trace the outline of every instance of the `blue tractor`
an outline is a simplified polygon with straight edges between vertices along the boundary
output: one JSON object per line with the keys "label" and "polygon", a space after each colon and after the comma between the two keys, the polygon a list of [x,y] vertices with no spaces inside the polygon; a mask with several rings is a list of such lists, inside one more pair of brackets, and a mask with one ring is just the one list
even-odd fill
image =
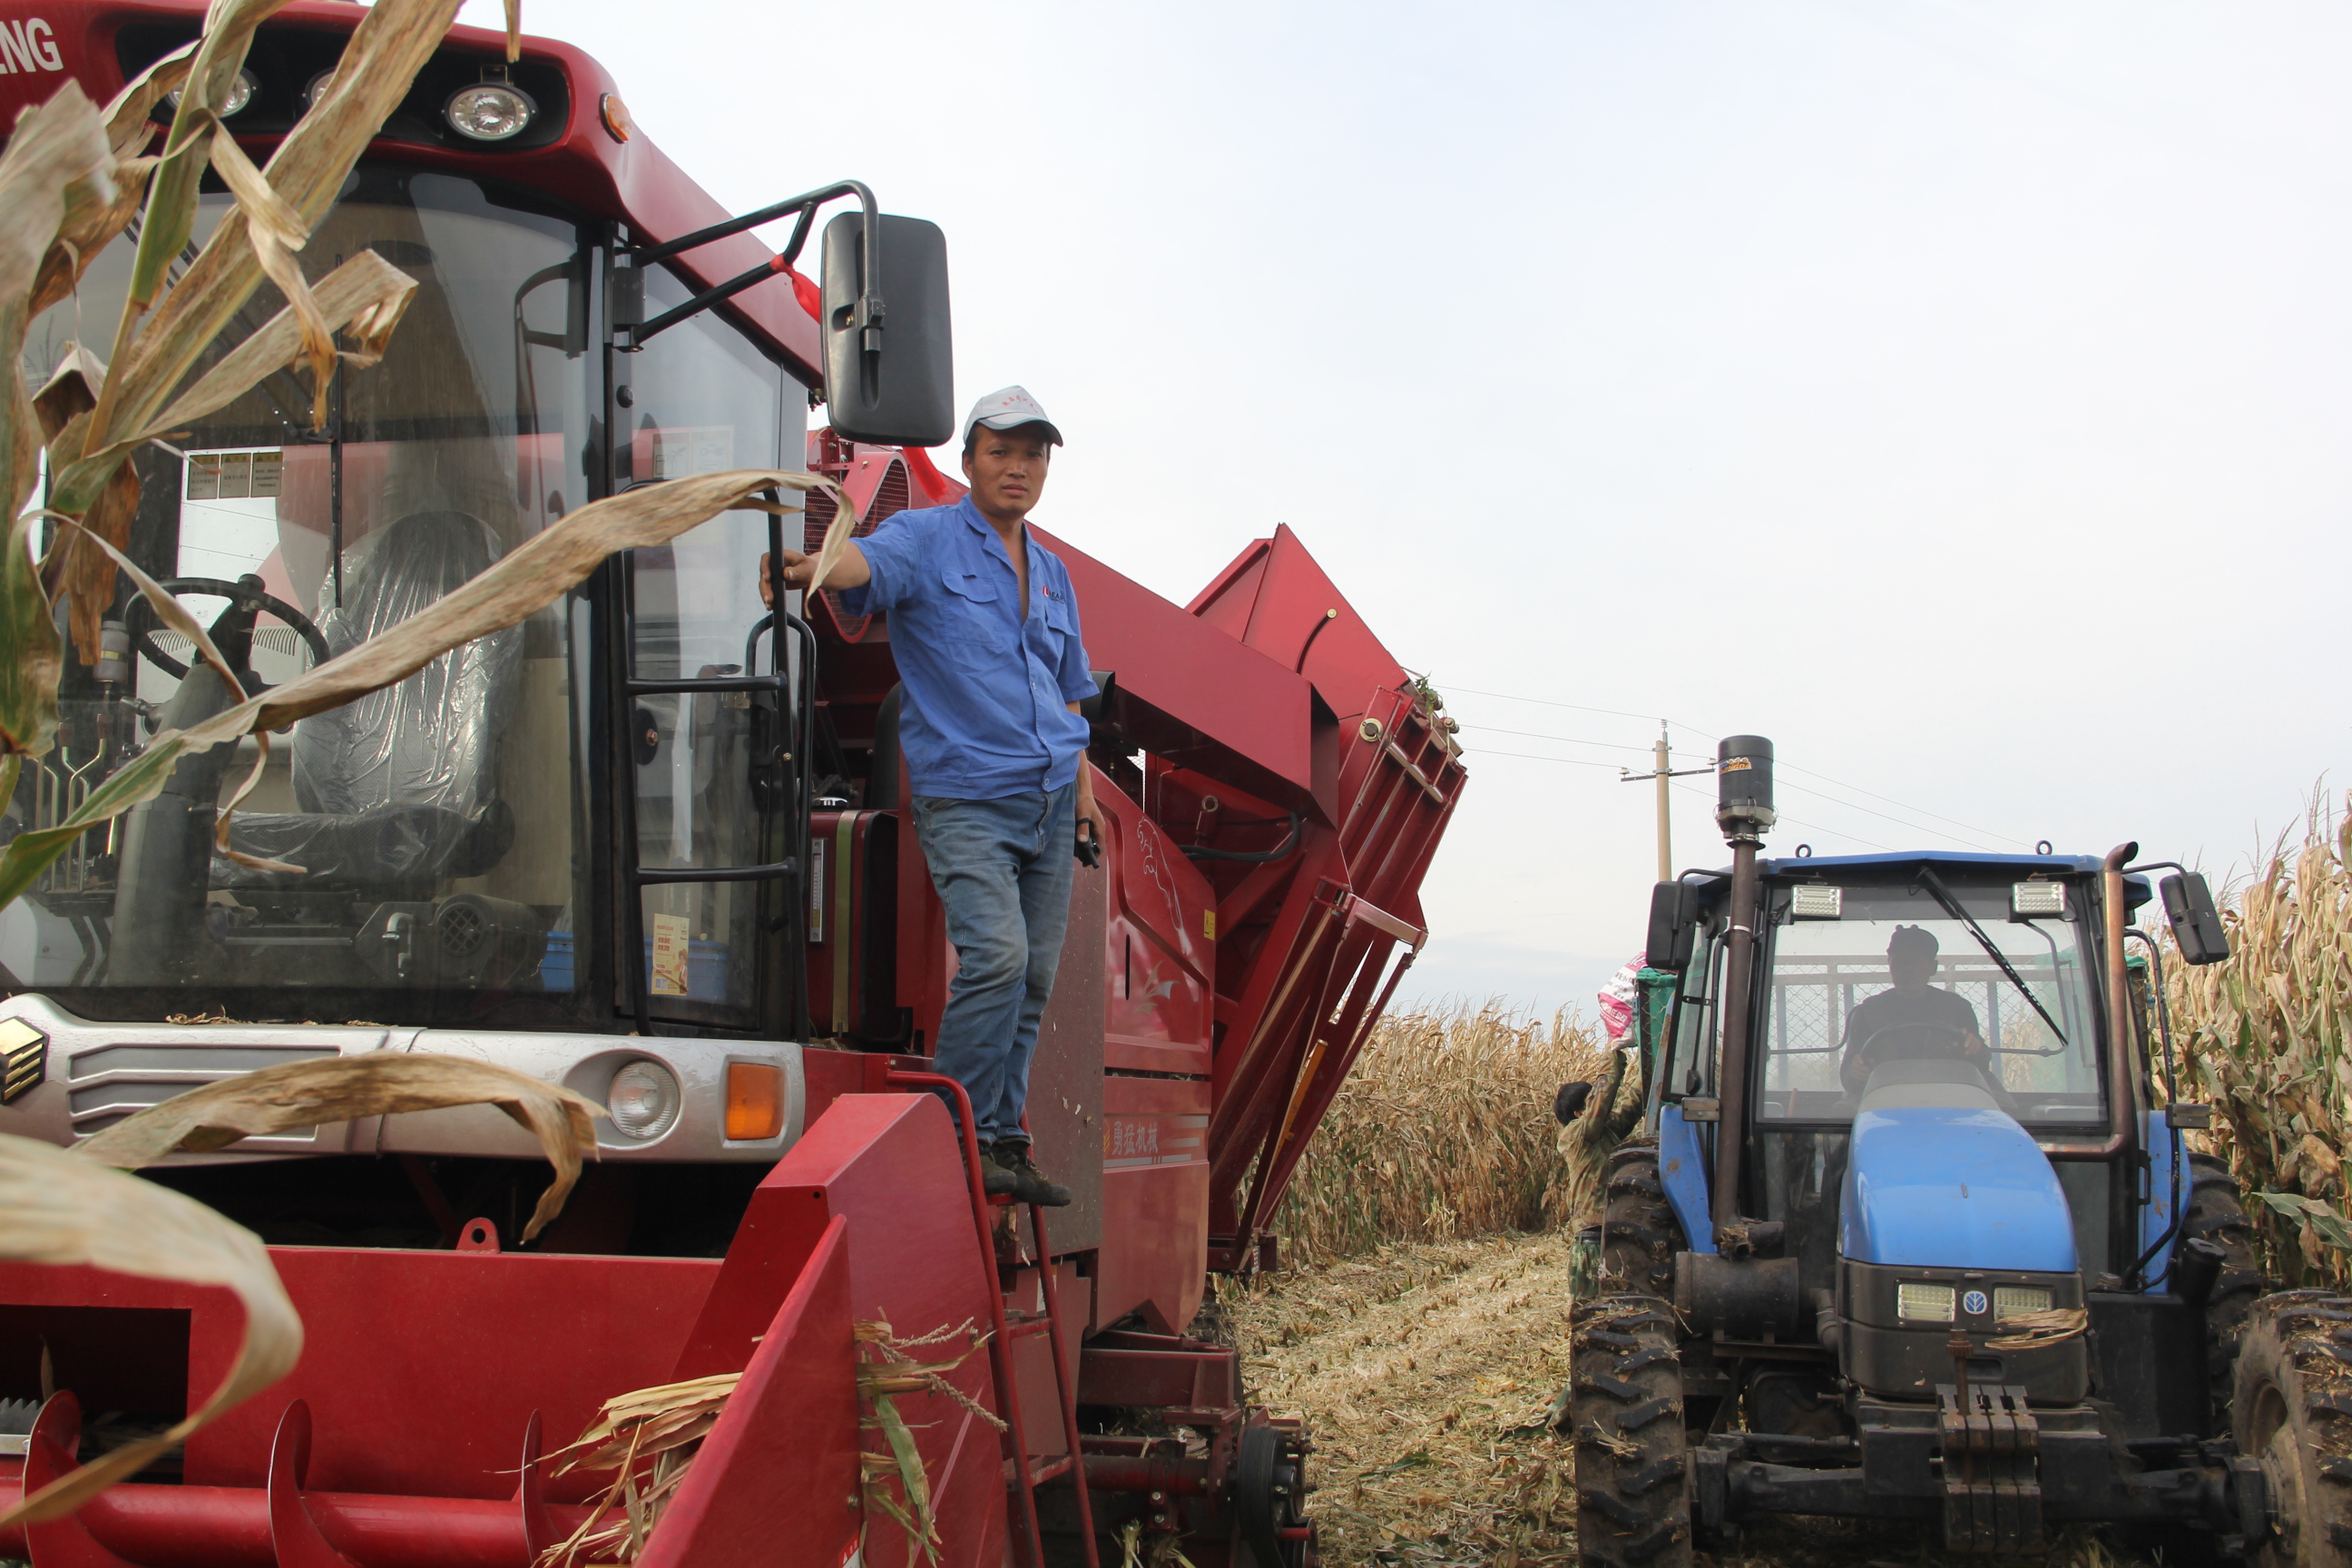
{"label": "blue tractor", "polygon": [[[2064,1523],[2105,1521],[2165,1544],[2168,1558],[2241,1556],[2309,1568],[2352,1563],[2352,1300],[2308,1290],[2265,1296],[2249,1226],[2226,1166],[2183,1142],[2212,1112],[2177,1099],[2160,966],[2225,959],[2228,942],[2202,878],[2122,846],[2103,858],[1928,853],[1766,858],[1760,840],[1773,823],[1770,742],[1740,736],[1722,742],[1718,813],[1734,863],[1658,886],[1651,920],[1642,1121],[1608,1162],[1598,1289],[1574,1309],[1574,1372],[1560,1426],[1572,1438],[1582,1562],[1679,1568],[1769,1515],[1920,1521],[1949,1550],[2033,1553]],[[2175,940],[2168,952],[2134,921],[2158,895]],[[1607,1109],[1564,1091],[1562,1118]]]}

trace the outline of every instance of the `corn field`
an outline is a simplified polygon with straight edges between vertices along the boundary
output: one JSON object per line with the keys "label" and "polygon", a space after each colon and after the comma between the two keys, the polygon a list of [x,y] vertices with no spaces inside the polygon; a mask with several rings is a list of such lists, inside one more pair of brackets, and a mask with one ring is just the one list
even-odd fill
{"label": "corn field", "polygon": [[1534,1231],[1559,1226],[1580,1211],[1593,1163],[1581,1139],[1557,1125],[1549,1110],[1556,1089],[1570,1079],[1601,1078],[1609,1058],[1598,1031],[1565,1010],[1546,1021],[1492,1005],[1393,1016],[1381,1020],[1308,1149],[1274,1224],[1281,1255],[1287,1264],[1318,1264],[1399,1242],[1441,1241],[1505,1230]]}
{"label": "corn field", "polygon": [[2222,902],[2233,953],[2226,963],[2193,969],[2175,962],[2168,964],[2167,994],[2185,1067],[2184,1098],[2209,1100],[2217,1108],[2210,1146],[2230,1160],[2266,1246],[2268,1269],[2291,1283],[2342,1287],[2352,1281],[2352,1230],[2343,1219],[2347,1191],[2342,1152],[2352,1117],[2352,820],[2315,799],[2299,847],[2275,843],[2259,873]]}

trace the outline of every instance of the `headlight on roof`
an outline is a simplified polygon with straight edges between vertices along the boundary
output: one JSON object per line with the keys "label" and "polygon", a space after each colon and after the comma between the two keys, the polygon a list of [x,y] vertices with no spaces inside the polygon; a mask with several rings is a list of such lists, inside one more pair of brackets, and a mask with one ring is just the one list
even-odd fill
{"label": "headlight on roof", "polygon": [[[236,114],[250,102],[257,87],[257,80],[250,70],[240,67],[236,79],[229,84],[223,102],[216,110],[224,119]],[[174,89],[163,95],[163,102],[175,115],[183,97],[183,89]]]}
{"label": "headlight on roof", "polygon": [[535,100],[507,79],[500,68],[489,68],[482,81],[455,91],[445,104],[445,120],[458,134],[473,141],[488,142],[503,142],[521,133],[531,122],[536,113]]}

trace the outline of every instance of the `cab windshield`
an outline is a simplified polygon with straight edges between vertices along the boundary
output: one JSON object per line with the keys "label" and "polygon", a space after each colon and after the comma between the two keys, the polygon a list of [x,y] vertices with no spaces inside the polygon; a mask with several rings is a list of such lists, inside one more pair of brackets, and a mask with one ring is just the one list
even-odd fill
{"label": "cab windshield", "polygon": [[1759,1083],[1759,1118],[1766,1121],[1846,1123],[1876,1085],[1925,1079],[1981,1085],[2006,1111],[2026,1125],[2097,1123],[2105,1114],[2081,912],[2068,900],[2063,914],[2013,915],[2011,886],[1995,888],[1952,886],[1948,893],[1975,924],[1954,918],[1925,888],[1845,888],[1834,918],[1794,918],[1787,891],[1776,894]]}
{"label": "cab windshield", "polygon": [[[592,605],[584,593],[454,651],[403,683],[274,735],[259,786],[235,813],[230,849],[300,870],[261,869],[215,848],[215,817],[260,753],[254,739],[184,763],[161,798],[83,837],[0,922],[6,985],[67,989],[86,1012],[145,1011],[124,989],[191,992],[185,1011],[412,1021],[480,1016],[495,996],[569,1016],[613,1014],[611,965],[580,920],[592,899]],[[606,476],[601,341],[590,325],[591,235],[527,195],[448,174],[363,163],[301,254],[313,279],[369,247],[419,282],[382,363],[335,376],[325,429],[313,430],[308,374],[278,373],[226,409],[134,458],[142,490],[128,549],[205,625],[250,689],[278,684],[418,613],[591,499]],[[773,465],[782,446],[784,377],[715,315],[689,322],[628,363],[631,437],[613,477],[623,487],[712,468]],[[161,729],[190,724],[227,704],[225,688],[123,584],[114,604],[130,645],[126,662],[68,652],[58,748],[23,777],[0,837],[55,822]],[[757,814],[741,809],[745,740],[726,699],[650,698],[635,714],[641,861],[664,868],[754,861]],[[633,674],[735,672],[762,614],[751,570],[766,538],[757,513],[731,513],[619,563],[635,632]],[[753,907],[748,892],[659,888],[647,902],[693,948],[688,980],[657,994],[657,1011],[718,1024],[748,1022]],[[127,235],[94,264],[80,294],[34,323],[24,369],[37,386],[79,334],[102,354],[114,328],[134,239]],[[222,336],[236,343],[284,303],[266,286]],[[226,197],[206,196],[190,257],[222,218]]]}

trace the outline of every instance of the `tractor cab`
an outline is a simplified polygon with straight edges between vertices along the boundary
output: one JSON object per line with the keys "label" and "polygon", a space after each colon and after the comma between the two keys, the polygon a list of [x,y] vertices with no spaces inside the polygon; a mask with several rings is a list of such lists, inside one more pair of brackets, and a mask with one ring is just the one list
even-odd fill
{"label": "tractor cab", "polygon": [[[2227,1171],[2182,1140],[2210,1110],[2178,1101],[2161,994],[2164,963],[2215,962],[2228,952],[2203,879],[2173,865],[2137,865],[2129,844],[2103,858],[1927,852],[1834,858],[1761,854],[1773,817],[1769,741],[1737,736],[1724,742],[1719,813],[1734,863],[1658,885],[1652,910],[1648,971],[1665,1005],[1645,1066],[1643,1131],[1611,1155],[1598,1296],[1582,1300],[1570,1421],[1577,1435],[1580,1548],[1587,1562],[1678,1561],[1695,1539],[1734,1540],[1743,1520],[1780,1512],[1939,1521],[1948,1548],[1990,1552],[2039,1551],[2058,1520],[2188,1527],[2219,1544],[2259,1534],[2263,1482],[2231,1452],[2226,1370],[2260,1278]],[[2163,943],[2140,918],[2160,889],[2173,940]],[[1690,1479],[1679,1497],[1656,1484],[1669,1471]]]}

